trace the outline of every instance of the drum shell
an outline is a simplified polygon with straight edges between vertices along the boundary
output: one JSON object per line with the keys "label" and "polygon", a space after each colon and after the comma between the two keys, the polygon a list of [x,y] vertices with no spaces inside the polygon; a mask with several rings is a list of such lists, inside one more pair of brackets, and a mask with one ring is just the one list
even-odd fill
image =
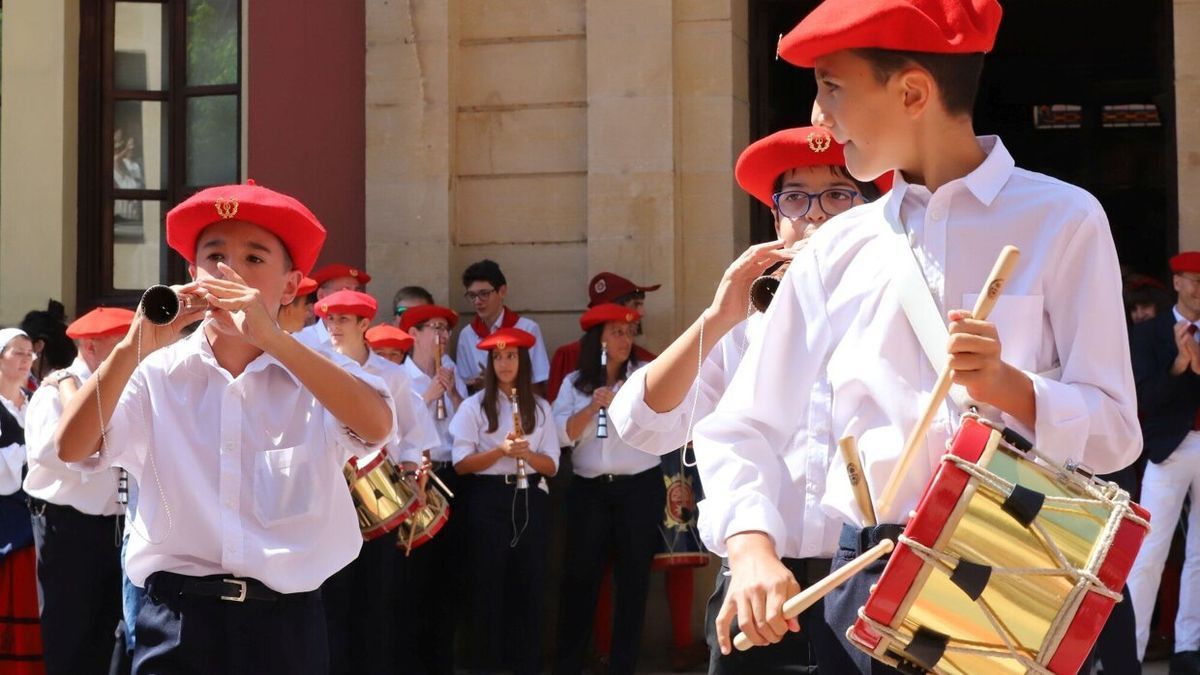
{"label": "drum shell", "polygon": [[[1083,485],[1090,482],[1112,498],[1071,509],[1044,505],[1035,520],[1037,528],[1026,528],[1004,510],[997,495],[956,463],[944,461],[929,484],[904,535],[918,544],[965,561],[994,568],[981,597],[1015,637],[1024,654],[1054,673],[1075,673],[1086,659],[1115,601],[1104,589],[1119,596],[1146,531],[1147,513],[1116,488],[1031,459],[1000,442],[1000,432],[968,416],[953,443],[950,453],[1006,480],[1051,497],[1078,498],[1089,495]],[[946,574],[921,557],[918,550],[901,541],[863,609],[867,618],[910,638],[917,626],[948,636],[954,642],[1006,646],[981,610]],[[1040,545],[1036,529],[1046,532],[1074,569],[1092,571],[1103,587],[1074,592],[1074,582],[1067,576],[1001,574],[998,570],[1058,568],[1048,546]],[[936,664],[936,673],[1024,672],[1028,669],[1012,657],[977,657],[946,652]],[[904,654],[908,643],[877,632],[869,621],[861,619],[847,633],[853,644],[886,662]]]}
{"label": "drum shell", "polygon": [[450,505],[447,497],[433,485],[427,485],[425,503],[397,527],[397,548],[405,551],[406,555],[433,539],[450,519]]}
{"label": "drum shell", "polygon": [[344,466],[344,474],[355,508],[361,533],[366,541],[375,539],[397,528],[406,519],[412,516],[419,507],[419,495],[403,477],[398,469],[386,455],[383,449],[360,460],[353,458]]}

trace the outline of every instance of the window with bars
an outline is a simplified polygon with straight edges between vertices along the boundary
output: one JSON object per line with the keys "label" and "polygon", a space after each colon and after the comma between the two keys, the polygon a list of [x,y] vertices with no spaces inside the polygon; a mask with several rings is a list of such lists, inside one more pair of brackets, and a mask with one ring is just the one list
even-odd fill
{"label": "window with bars", "polygon": [[185,263],[165,246],[164,225],[166,211],[201,188],[240,181],[241,117],[241,0],[104,0],[81,5],[78,285],[77,303],[80,309],[103,304],[133,304],[144,288],[155,283],[182,281],[186,275]]}

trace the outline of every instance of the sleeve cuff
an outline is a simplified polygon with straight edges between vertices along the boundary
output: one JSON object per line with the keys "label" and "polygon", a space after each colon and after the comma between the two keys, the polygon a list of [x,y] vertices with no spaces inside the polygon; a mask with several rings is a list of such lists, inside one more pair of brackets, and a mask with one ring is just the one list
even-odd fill
{"label": "sleeve cuff", "polygon": [[1041,453],[1063,464],[1069,459],[1083,460],[1083,452],[1089,436],[1089,409],[1082,395],[1075,386],[1062,383],[1045,375],[1026,371],[1026,375],[1031,379],[1034,388],[1036,419],[1035,429],[1031,429],[1006,412],[1002,414],[1003,423],[1031,440]]}
{"label": "sleeve cuff", "polygon": [[687,441],[687,412],[691,410],[698,391],[698,383],[694,383],[687,396],[674,410],[660,413],[654,411],[644,402],[646,369],[642,368],[635,372],[617,393],[609,409],[609,415],[619,436],[625,442],[647,453],[662,455],[677,449]]}
{"label": "sleeve cuff", "polygon": [[724,499],[707,498],[699,502],[698,528],[702,541],[709,550],[722,557],[728,557],[727,538],[740,533],[755,531],[765,532],[770,538],[777,556],[783,557],[783,546],[786,536],[786,528],[782,517],[775,505],[758,493],[744,493]]}
{"label": "sleeve cuff", "polygon": [[392,428],[383,440],[378,442],[369,442],[359,436],[351,429],[334,416],[326,407],[324,411],[326,418],[326,432],[332,436],[344,449],[358,457],[363,457],[381,448],[398,437],[395,427],[396,414],[394,401],[388,389],[382,380],[360,370],[351,374],[355,377],[369,386],[379,394],[386,404]]}

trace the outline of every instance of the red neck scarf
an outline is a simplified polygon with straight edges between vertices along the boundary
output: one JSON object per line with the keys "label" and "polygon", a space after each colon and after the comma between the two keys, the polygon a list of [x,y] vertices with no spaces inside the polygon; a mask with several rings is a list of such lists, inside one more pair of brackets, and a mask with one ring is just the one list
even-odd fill
{"label": "red neck scarf", "polygon": [[[504,306],[502,309],[502,319],[500,328],[509,328],[514,327],[520,317],[516,312]],[[481,340],[491,334],[490,327],[486,325],[477,313],[471,323],[472,328],[476,334]]]}

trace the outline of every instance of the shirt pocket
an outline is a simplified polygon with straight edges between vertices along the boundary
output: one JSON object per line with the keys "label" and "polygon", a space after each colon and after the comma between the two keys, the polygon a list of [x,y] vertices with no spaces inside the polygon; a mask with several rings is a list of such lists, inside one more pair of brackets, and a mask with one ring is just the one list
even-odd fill
{"label": "shirt pocket", "polygon": [[[1043,312],[1044,298],[1040,295],[1000,295],[987,320],[997,327],[1002,350],[1001,357],[1005,362],[1015,367],[1036,372],[1038,368],[1037,362],[1038,352],[1043,334]],[[963,307],[969,309],[974,308],[978,296],[977,292],[963,295]]]}
{"label": "shirt pocket", "polygon": [[264,527],[273,527],[296,521],[316,512],[316,495],[314,473],[314,461],[304,445],[293,447],[260,451],[255,457],[254,480],[254,508],[256,517]]}

